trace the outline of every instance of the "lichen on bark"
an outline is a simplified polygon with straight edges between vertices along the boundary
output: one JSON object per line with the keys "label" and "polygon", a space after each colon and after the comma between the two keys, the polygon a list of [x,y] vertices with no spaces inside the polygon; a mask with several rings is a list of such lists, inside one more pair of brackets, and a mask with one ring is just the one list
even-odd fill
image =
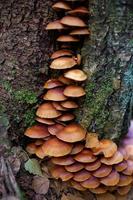
{"label": "lichen on bark", "polygon": [[130,1],[124,1],[120,0],[114,1],[110,1],[104,0],[98,1],[90,1],[89,7],[91,8],[91,16],[88,23],[91,31],[90,37],[85,40],[82,50],[83,64],[83,68],[87,73],[89,78],[86,82],[86,97],[82,107],[77,115],[78,117],[78,121],[90,131],[98,132],[100,137],[109,138],[118,141],[127,131],[131,117],[132,108],[133,104],[133,64],[132,66],[133,58],[133,45],[132,41],[133,35],[133,15],[131,7],[133,3]]}

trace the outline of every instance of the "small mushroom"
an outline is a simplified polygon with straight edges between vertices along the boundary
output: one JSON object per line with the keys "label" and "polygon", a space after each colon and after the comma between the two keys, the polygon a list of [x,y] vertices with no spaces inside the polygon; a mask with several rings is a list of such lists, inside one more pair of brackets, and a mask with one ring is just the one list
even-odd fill
{"label": "small mushroom", "polygon": [[127,160],[127,168],[121,172],[124,174],[127,175],[133,175],[133,160]]}
{"label": "small mushroom", "polygon": [[71,8],[67,3],[59,1],[60,2],[55,3],[52,7],[55,11],[64,11],[71,10]]}
{"label": "small mushroom", "polygon": [[57,87],[63,86],[65,84],[61,83],[58,79],[49,79],[49,80],[45,82],[44,87],[44,89],[51,89]]}
{"label": "small mushroom", "polygon": [[97,177],[98,178],[102,178],[107,176],[111,173],[112,169],[112,166],[109,166],[103,165],[95,171],[93,172],[93,176]]}
{"label": "small mushroom", "polygon": [[46,126],[42,125],[35,125],[31,127],[30,127],[25,131],[24,135],[28,136],[26,137],[35,138],[44,138],[50,135]]}
{"label": "small mushroom", "polygon": [[61,165],[65,166],[69,165],[69,166],[73,164],[75,162],[73,158],[71,157],[73,156],[66,156],[62,157],[56,157],[58,158],[53,157],[51,160],[52,163],[57,165]]}
{"label": "small mushroom", "polygon": [[107,187],[100,185],[100,186],[94,189],[89,189],[92,193],[97,194],[105,194],[107,191]]}
{"label": "small mushroom", "polygon": [[115,167],[116,171],[121,172],[127,168],[127,161],[123,160],[123,161],[115,165]]}
{"label": "small mushroom", "polygon": [[64,94],[64,88],[58,87],[60,88],[57,88],[49,89],[43,97],[44,100],[57,101],[63,101],[67,99],[67,98]]}
{"label": "small mushroom", "polygon": [[72,121],[75,117],[76,116],[70,113],[66,113],[62,115],[57,118],[57,120],[61,122],[65,122]]}
{"label": "small mushroom", "polygon": [[79,153],[76,155],[75,155],[74,159],[79,162],[84,163],[90,163],[96,161],[97,158],[93,155],[92,151],[87,149],[82,150],[80,153]]}
{"label": "small mushroom", "polygon": [[52,125],[56,123],[51,119],[48,119],[37,117],[35,119],[36,121],[41,123],[43,124]]}
{"label": "small mushroom", "polygon": [[69,57],[61,57],[59,58],[58,58],[52,61],[51,65],[50,66],[51,69],[59,69],[57,70],[68,69],[73,67],[78,64],[76,62],[73,58]]}
{"label": "small mushroom", "polygon": [[112,165],[117,164],[123,161],[123,156],[118,150],[112,157],[108,158],[103,158],[102,157],[101,162],[107,165]]}
{"label": "small mushroom", "polygon": [[71,85],[69,86],[67,86],[64,90],[64,95],[68,97],[73,97],[74,98],[81,97],[85,95],[85,91],[81,86]]}
{"label": "small mushroom", "polygon": [[35,154],[37,147],[35,144],[36,143],[31,142],[33,143],[29,143],[26,147],[26,151],[30,154]]}
{"label": "small mushroom", "polygon": [[56,123],[56,124],[49,126],[48,125],[48,130],[51,135],[55,135],[64,128],[64,125]]}
{"label": "small mushroom", "polygon": [[56,41],[59,42],[79,42],[79,39],[73,36],[69,35],[62,35],[58,37]]}
{"label": "small mushroom", "polygon": [[90,35],[90,31],[86,28],[77,28],[73,30],[69,33],[69,35],[74,36],[83,36]]}
{"label": "small mushroom", "polygon": [[83,169],[84,167],[84,165],[80,163],[77,162],[68,166],[65,166],[65,169],[69,172],[74,172],[72,173],[77,172]]}
{"label": "small mushroom", "polygon": [[56,110],[63,111],[67,111],[69,109],[64,108],[61,104],[61,102],[52,102],[52,103]]}
{"label": "small mushroom", "polygon": [[61,24],[74,27],[86,27],[87,26],[84,22],[84,21],[79,18],[80,17],[68,16],[68,15],[64,17],[60,20]]}
{"label": "small mushroom", "polygon": [[85,81],[87,79],[87,75],[81,70],[77,69],[72,69],[70,70],[65,73],[64,72],[64,77],[71,79],[75,81],[80,81],[78,82],[82,81]]}
{"label": "small mushroom", "polygon": [[122,186],[120,187],[125,186],[126,186],[132,183],[133,179],[133,177],[131,176],[120,174],[120,179],[118,185],[118,186]]}
{"label": "small mushroom", "polygon": [[100,182],[106,186],[115,186],[119,183],[120,177],[119,173],[117,171],[113,170],[112,171],[107,177],[101,178]]}
{"label": "small mushroom", "polygon": [[47,156],[50,156],[59,157],[67,155],[71,152],[72,148],[72,144],[66,143],[60,140],[55,137],[52,138],[44,142],[44,145],[43,143],[42,148],[44,152]]}
{"label": "small mushroom", "polygon": [[52,119],[58,117],[62,114],[61,112],[56,110],[52,104],[53,103],[44,103],[40,105],[37,110],[36,115],[41,118]]}
{"label": "small mushroom", "polygon": [[84,170],[79,171],[74,174],[73,179],[74,180],[78,182],[81,182],[86,180],[90,178],[91,176],[91,175],[87,170],[83,169]]}
{"label": "small mushroom", "polygon": [[87,189],[83,187],[83,185],[82,187],[80,183],[73,180],[71,180],[71,186],[75,189],[81,191],[85,191]]}
{"label": "small mushroom", "polygon": [[70,154],[73,155],[74,155],[80,152],[84,149],[84,144],[80,143],[76,143],[76,145],[75,143]]}
{"label": "small mushroom", "polygon": [[120,195],[124,195],[128,194],[132,187],[132,185],[130,183],[129,185],[121,187],[118,187],[117,191]]}
{"label": "small mushroom", "polygon": [[73,174],[69,172],[67,172],[64,168],[64,167],[56,165],[55,167],[50,170],[51,174],[55,179],[59,179],[59,178],[63,180],[61,181],[66,181],[70,180],[73,176]]}
{"label": "small mushroom", "polygon": [[81,183],[82,186],[89,189],[94,189],[98,187],[99,187],[100,183],[98,179],[96,177],[92,177],[92,175],[90,178],[82,182]]}
{"label": "small mushroom", "polygon": [[35,153],[37,157],[41,158],[42,159],[47,156],[44,152],[43,148],[41,147],[43,146],[39,146],[38,148],[37,146],[37,149]]}
{"label": "small mushroom", "polygon": [[65,56],[72,56],[73,54],[74,53],[70,50],[66,49],[60,49],[62,50],[58,50],[54,52],[51,56],[51,59],[54,59]]}
{"label": "small mushroom", "polygon": [[91,132],[87,133],[86,138],[86,142],[85,147],[88,148],[94,148],[98,146],[99,146],[100,142],[99,143],[98,135],[95,133],[89,133]]}
{"label": "small mushroom", "polygon": [[65,107],[63,108],[71,109],[78,108],[78,104],[76,102],[68,100],[61,102],[61,106]]}
{"label": "small mushroom", "polygon": [[68,85],[75,83],[71,80],[67,78],[66,78],[62,75],[60,76],[59,76],[58,80],[62,82],[63,84]]}
{"label": "small mushroom", "polygon": [[56,21],[50,22],[48,25],[47,23],[46,30],[57,30],[68,29],[58,20],[54,20]]}
{"label": "small mushroom", "polygon": [[83,6],[79,6],[81,7],[78,7],[74,9],[67,12],[69,14],[75,16],[80,16],[78,17],[84,16],[89,14],[89,12],[87,8]]}
{"label": "small mushroom", "polygon": [[80,125],[76,123],[72,123],[70,124],[65,127],[60,131],[56,134],[56,137],[63,141],[67,142],[72,143],[80,141],[84,139],[86,134],[86,130]]}
{"label": "small mushroom", "polygon": [[100,168],[101,164],[100,160],[98,158],[97,160],[91,163],[87,163],[85,166],[85,169],[89,171],[94,171]]}

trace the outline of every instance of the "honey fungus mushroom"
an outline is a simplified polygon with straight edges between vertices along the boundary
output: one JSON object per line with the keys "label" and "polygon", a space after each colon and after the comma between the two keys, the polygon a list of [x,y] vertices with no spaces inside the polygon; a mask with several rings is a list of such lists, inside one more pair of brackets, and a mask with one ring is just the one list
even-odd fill
{"label": "honey fungus mushroom", "polygon": [[77,27],[86,27],[86,25],[83,20],[78,17],[72,16],[68,16],[68,15],[64,17],[60,20],[61,24],[74,27],[76,26]]}
{"label": "honey fungus mushroom", "polygon": [[66,11],[71,10],[71,8],[66,2],[62,2],[60,1],[56,3],[51,7],[56,11]]}

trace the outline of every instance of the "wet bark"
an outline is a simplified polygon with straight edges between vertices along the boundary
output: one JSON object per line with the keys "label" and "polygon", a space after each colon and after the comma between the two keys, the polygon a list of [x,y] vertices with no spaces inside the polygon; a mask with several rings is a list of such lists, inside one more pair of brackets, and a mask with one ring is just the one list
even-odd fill
{"label": "wet bark", "polygon": [[91,14],[91,16],[88,23],[91,31],[91,37],[85,40],[82,50],[83,62],[83,66],[84,70],[88,73],[89,78],[86,83],[86,98],[79,114],[79,121],[90,131],[95,131],[99,133],[100,137],[109,138],[119,141],[122,135],[127,133],[127,129],[129,125],[129,120],[131,119],[133,104],[133,35],[133,10],[132,12],[133,5],[132,1],[115,0],[108,0],[110,1],[103,0],[97,1],[99,0],[92,1],[90,0],[89,6]]}

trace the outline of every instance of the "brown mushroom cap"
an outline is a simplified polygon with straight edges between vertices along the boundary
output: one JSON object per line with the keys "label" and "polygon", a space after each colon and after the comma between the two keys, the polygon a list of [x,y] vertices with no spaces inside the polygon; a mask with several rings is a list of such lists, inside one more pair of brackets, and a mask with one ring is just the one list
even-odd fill
{"label": "brown mushroom cap", "polygon": [[80,141],[84,139],[86,134],[86,130],[80,125],[75,123],[72,123],[68,125],[63,129],[56,134],[57,138],[61,139],[62,141],[69,142],[71,143]]}
{"label": "brown mushroom cap", "polygon": [[67,16],[63,17],[60,21],[63,25],[72,26],[82,27],[86,27],[86,23],[85,25],[84,21],[77,17],[70,16]]}
{"label": "brown mushroom cap", "polygon": [[46,89],[51,89],[57,87],[63,86],[65,84],[61,83],[58,79],[49,79],[49,80],[45,82],[44,87]]}
{"label": "brown mushroom cap", "polygon": [[65,156],[63,157],[56,157],[58,158],[53,157],[51,160],[51,162],[57,165],[61,165],[65,166],[73,164],[75,162],[73,158],[70,156]]}
{"label": "brown mushroom cap", "polygon": [[94,189],[98,187],[99,187],[100,183],[98,179],[96,177],[92,177],[92,175],[89,179],[83,182],[81,182],[81,185],[86,188],[90,189]]}
{"label": "brown mushroom cap", "polygon": [[48,125],[48,130],[51,135],[55,135],[64,128],[64,125],[56,123],[56,124],[49,126]]}
{"label": "brown mushroom cap", "polygon": [[65,167],[59,166],[55,166],[54,168],[50,170],[50,171],[52,175],[55,179],[59,179],[59,178],[63,180],[61,181],[66,181],[70,180],[73,176],[73,174],[69,172],[68,172],[63,168]]}
{"label": "brown mushroom cap", "polygon": [[72,148],[72,144],[66,143],[54,137],[55,138],[48,139],[50,140],[45,141],[42,147],[45,154],[49,156],[59,157],[67,155],[71,152]]}
{"label": "brown mushroom cap", "polygon": [[71,8],[67,3],[63,2],[60,2],[60,1],[56,3],[51,7],[55,10],[58,11],[62,11],[62,10],[66,11],[67,10],[71,10]]}
{"label": "brown mushroom cap", "polygon": [[80,163],[77,162],[68,166],[65,166],[65,169],[70,172],[77,172],[83,169],[84,167],[84,165]]}
{"label": "brown mushroom cap", "polygon": [[122,162],[115,165],[115,167],[116,171],[121,172],[127,168],[127,161],[123,160]]}
{"label": "brown mushroom cap", "polygon": [[100,185],[100,186],[94,189],[89,189],[92,193],[97,194],[103,194],[107,192],[107,187],[103,186]]}
{"label": "brown mushroom cap", "polygon": [[133,175],[133,160],[127,160],[127,168],[123,171],[122,172],[123,174],[128,175]]}
{"label": "brown mushroom cap", "polygon": [[121,174],[120,176],[120,180],[119,181],[118,186],[126,186],[132,183],[133,179],[133,177],[131,176]]}
{"label": "brown mushroom cap", "polygon": [[50,22],[48,25],[47,23],[46,30],[59,30],[66,29],[66,27],[58,20],[54,20],[56,21]]}
{"label": "brown mushroom cap", "polygon": [[86,28],[77,28],[73,30],[68,34],[75,36],[79,35],[81,36],[84,35],[82,36],[86,35],[90,35],[90,31]]}
{"label": "brown mushroom cap", "polygon": [[56,41],[61,42],[79,42],[79,39],[70,35],[62,35],[58,37]]}
{"label": "brown mushroom cap", "polygon": [[38,117],[34,118],[37,119],[35,120],[43,124],[52,125],[56,123],[51,119],[46,119]]}
{"label": "brown mushroom cap", "polygon": [[77,69],[72,69],[68,71],[64,74],[64,77],[71,79],[75,81],[85,81],[87,79],[87,75],[81,70]]}
{"label": "brown mushroom cap", "polygon": [[81,143],[78,143],[74,144],[74,145],[70,154],[73,155],[74,155],[80,152],[84,149],[84,145]]}
{"label": "brown mushroom cap", "polygon": [[64,90],[64,95],[68,97],[81,97],[85,95],[85,93],[84,89],[80,86],[72,85],[67,86]]}
{"label": "brown mushroom cap", "polygon": [[129,184],[129,185],[121,187],[118,187],[117,191],[120,195],[124,195],[128,194],[132,187],[132,184]]}
{"label": "brown mushroom cap", "polygon": [[85,166],[85,169],[89,171],[94,171],[100,168],[101,164],[100,160],[99,159],[91,163],[87,163]]}
{"label": "brown mushroom cap", "polygon": [[78,7],[74,9],[67,12],[69,14],[75,16],[79,16],[77,15],[81,16],[84,15],[82,16],[86,15],[90,14],[89,13],[88,9],[86,7],[82,6],[81,6],[79,7]]}
{"label": "brown mushroom cap", "polygon": [[73,84],[73,81],[67,78],[66,78],[62,75],[60,76],[59,76],[58,80],[64,84],[68,85]]}
{"label": "brown mushroom cap", "polygon": [[90,150],[86,149],[83,150],[74,157],[75,160],[82,163],[89,163],[93,162],[97,159]]}
{"label": "brown mushroom cap", "polygon": [[26,137],[35,138],[44,138],[50,135],[46,126],[42,125],[35,125],[31,127],[30,127],[25,131],[24,135],[28,136]]}
{"label": "brown mushroom cap", "polygon": [[85,191],[87,189],[83,187],[83,185],[82,187],[80,183],[72,180],[71,179],[71,183],[72,187],[80,191]]}
{"label": "brown mushroom cap", "polygon": [[63,93],[64,92],[64,88],[58,87],[60,88],[57,88],[49,89],[43,97],[44,100],[57,101],[63,101],[67,99],[66,95],[65,97]]}
{"label": "brown mushroom cap", "polygon": [[125,149],[125,147],[121,146],[118,148],[118,150],[123,156],[124,160],[128,160],[129,158],[129,157]]}
{"label": "brown mushroom cap", "polygon": [[57,120],[61,122],[65,122],[73,120],[75,117],[76,116],[70,113],[66,113],[62,115],[57,118]]}
{"label": "brown mushroom cap", "polygon": [[111,173],[112,169],[112,166],[109,166],[103,165],[95,171],[93,172],[93,176],[97,177],[98,178],[106,177],[107,176]]}
{"label": "brown mushroom cap", "polygon": [[65,49],[60,49],[62,50],[58,50],[54,52],[51,56],[51,59],[55,59],[63,56],[72,56],[73,52],[71,50]]}
{"label": "brown mushroom cap", "polygon": [[42,139],[36,139],[35,144],[37,146],[39,146],[43,144],[44,142],[44,138]]}
{"label": "brown mushroom cap", "polygon": [[76,102],[68,100],[67,100],[63,102],[61,102],[61,106],[63,106],[65,108],[69,109],[78,108],[78,104]]}
{"label": "brown mushroom cap", "polygon": [[113,170],[112,171],[107,177],[101,178],[100,182],[105,185],[108,186],[114,186],[118,184],[120,179],[120,176],[117,171]]}
{"label": "brown mushroom cap", "polygon": [[51,65],[50,66],[51,69],[57,69],[61,70],[62,69],[66,69],[74,67],[77,63],[76,62],[73,58],[69,57],[61,57],[59,58],[58,58],[52,61]]}
{"label": "brown mushroom cap", "polygon": [[101,162],[107,165],[110,165],[117,164],[123,161],[123,156],[118,150],[112,157],[108,158],[103,158],[102,157]]}
{"label": "brown mushroom cap", "polygon": [[37,147],[36,152],[35,151],[36,156],[42,159],[46,156],[46,155],[43,150],[42,146],[38,146],[40,147]]}
{"label": "brown mushroom cap", "polygon": [[[129,159],[132,160],[133,160],[133,144],[131,143],[132,144],[125,145],[125,149],[127,153]],[[133,138],[132,137],[132,139],[133,139]]]}
{"label": "brown mushroom cap", "polygon": [[35,144],[36,143],[29,143],[26,147],[26,151],[30,154],[35,154],[35,152],[37,148]]}
{"label": "brown mushroom cap", "polygon": [[99,146],[99,142],[98,135],[95,133],[89,133],[91,132],[87,133],[86,138],[86,142],[85,147],[88,148],[93,148]]}
{"label": "brown mushroom cap", "polygon": [[108,193],[100,194],[96,195],[97,200],[116,200],[116,198],[113,194],[106,192]]}
{"label": "brown mushroom cap", "polygon": [[103,153],[105,158],[107,158],[111,157],[115,154],[117,150],[117,145],[111,140],[107,139],[103,139],[100,141],[100,145],[97,146],[99,147],[94,148],[93,151],[95,155],[97,155],[101,153]]}
{"label": "brown mushroom cap", "polygon": [[53,103],[44,103],[40,105],[37,110],[36,115],[41,118],[46,118],[50,119],[55,118],[61,115],[62,113],[61,112],[56,110],[52,104]]}
{"label": "brown mushroom cap", "polygon": [[64,108],[61,104],[61,102],[52,102],[53,106],[57,109],[55,110],[63,111],[67,111],[69,109]]}
{"label": "brown mushroom cap", "polygon": [[73,180],[78,181],[76,182],[81,182],[86,180],[90,178],[91,176],[91,175],[87,170],[83,169],[84,170],[79,171],[74,174]]}

